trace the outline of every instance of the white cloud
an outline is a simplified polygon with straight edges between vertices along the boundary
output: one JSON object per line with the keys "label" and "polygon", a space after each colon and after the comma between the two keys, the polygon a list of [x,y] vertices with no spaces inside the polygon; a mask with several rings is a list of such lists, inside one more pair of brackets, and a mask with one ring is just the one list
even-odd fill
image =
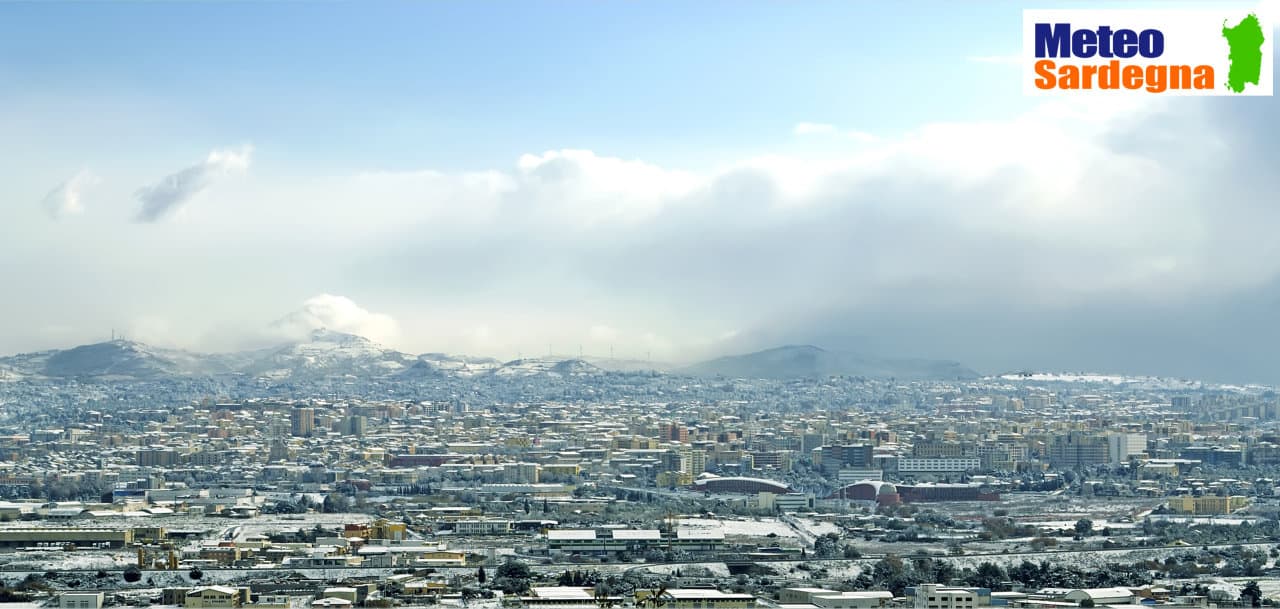
{"label": "white cloud", "polygon": [[539,218],[582,228],[589,228],[603,222],[620,221],[640,221],[650,217],[669,203],[689,194],[702,183],[701,178],[693,173],[665,168],[641,161],[602,156],[588,150],[565,149],[548,151],[539,155],[525,154],[518,159],[513,182],[514,188],[506,193],[507,210],[531,220]]}
{"label": "white cloud", "polygon": [[[204,312],[207,286],[280,300],[313,286],[338,284],[399,310],[399,334],[329,321],[302,324],[397,336],[397,348],[498,354],[572,352],[580,343],[601,353],[614,344],[617,355],[684,362],[719,348],[758,346],[759,327],[785,327],[827,311],[888,311],[885,317],[959,320],[946,328],[993,333],[983,344],[1016,343],[998,324],[970,323],[975,316],[1033,311],[1047,325],[1101,319],[1070,315],[1080,307],[1191,303],[1235,297],[1280,279],[1280,248],[1266,230],[1280,221],[1271,199],[1278,183],[1264,160],[1275,158],[1272,100],[1100,99],[1054,100],[1008,120],[935,123],[832,152],[827,140],[801,152],[728,159],[709,169],[691,170],[645,159],[572,149],[523,155],[507,166],[461,173],[439,170],[365,172],[298,180],[261,176],[203,215],[201,225],[146,232],[145,240],[101,247],[106,263],[67,259],[67,274],[109,296],[104,307]],[[15,286],[38,293],[40,277]],[[246,305],[225,317],[253,319]],[[148,288],[154,277],[165,277],[166,291]],[[26,261],[41,261],[46,252],[32,247]],[[109,289],[124,276],[132,289]],[[146,256],[163,250],[173,261]],[[850,132],[836,126],[826,139]],[[166,305],[145,302],[158,294]]]}
{"label": "white cloud", "polygon": [[136,221],[146,223],[155,222],[173,213],[209,186],[214,180],[227,175],[247,171],[253,147],[246,145],[237,150],[212,150],[204,161],[180,170],[138,190],[134,196],[141,205],[135,217]]}
{"label": "white cloud", "polygon": [[49,192],[42,201],[42,206],[52,218],[57,219],[82,213],[84,209],[82,199],[84,191],[100,182],[99,178],[90,172],[82,170]]}
{"label": "white cloud", "polygon": [[272,330],[290,339],[302,338],[313,330],[324,329],[358,335],[380,343],[387,343],[397,340],[400,336],[399,323],[389,315],[371,312],[347,297],[328,294],[320,294],[305,301],[300,308],[273,323]]}

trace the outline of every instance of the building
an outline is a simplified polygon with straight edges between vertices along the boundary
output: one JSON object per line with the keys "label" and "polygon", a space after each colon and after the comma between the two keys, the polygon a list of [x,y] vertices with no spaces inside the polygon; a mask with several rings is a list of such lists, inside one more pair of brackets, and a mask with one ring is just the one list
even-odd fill
{"label": "building", "polygon": [[1115,433],[1107,436],[1110,465],[1115,466],[1127,463],[1130,457],[1139,456],[1145,453],[1147,441],[1145,434],[1135,433]]}
{"label": "building", "polygon": [[21,547],[45,545],[50,546],[72,546],[82,548],[122,548],[133,542],[133,531],[129,529],[118,530],[106,529],[70,528],[40,528],[36,529],[12,529],[0,530],[0,547]]}
{"label": "building", "polygon": [[1168,504],[1170,509],[1176,513],[1196,515],[1226,515],[1249,505],[1249,498],[1242,496],[1221,496],[1213,495],[1199,496],[1183,495],[1170,498]]}
{"label": "building", "polygon": [[528,607],[551,607],[559,609],[597,609],[602,606],[622,606],[622,598],[617,596],[597,597],[593,588],[559,586],[531,587],[529,595],[519,597],[519,606]]}
{"label": "building", "polygon": [[892,593],[887,591],[861,591],[845,592],[830,590],[822,588],[790,588],[779,591],[779,603],[785,605],[811,605],[824,609],[877,609],[889,606],[893,599]]}
{"label": "building", "polygon": [[462,520],[458,521],[453,524],[455,533],[459,535],[479,536],[498,535],[503,535],[508,534],[512,531],[513,523],[511,520],[503,519],[476,519],[472,520]]}
{"label": "building", "polygon": [[248,596],[247,590],[215,585],[193,588],[187,591],[184,606],[189,609],[227,609],[241,607]]}
{"label": "building", "polygon": [[933,440],[922,440],[912,445],[912,456],[920,458],[962,457],[975,456],[974,445],[955,441]]}
{"label": "building", "polygon": [[1067,434],[1054,437],[1048,448],[1048,460],[1051,467],[1058,469],[1073,469],[1110,463],[1110,445],[1108,440],[1105,436],[1076,432],[1072,432]]}
{"label": "building", "polygon": [[363,415],[352,415],[345,418],[342,423],[342,433],[349,436],[362,437],[366,434],[367,426],[367,417]]}
{"label": "building", "polygon": [[962,483],[948,484],[938,483],[935,484],[896,485],[898,495],[903,503],[915,503],[961,501],[1000,501],[999,493],[980,484],[968,483]]}
{"label": "building", "polygon": [[843,444],[845,445],[822,446],[820,454],[821,466],[824,471],[833,472],[848,468],[869,468],[872,464],[874,448],[871,444]]}
{"label": "building", "polygon": [[[672,589],[664,592],[662,596],[667,601],[661,605],[665,609],[747,609],[756,606],[756,598],[749,594],[726,593],[715,589]],[[643,604],[652,596],[653,590],[640,589],[635,591],[635,600],[637,607]]]}
{"label": "building", "polygon": [[395,542],[403,542],[407,536],[407,526],[404,522],[391,521],[384,519],[377,519],[370,523],[354,524],[346,524],[342,534],[343,538],[361,538],[367,540],[385,540]]}
{"label": "building", "polygon": [[896,461],[896,469],[899,473],[906,474],[931,473],[960,473],[977,470],[981,467],[981,460],[977,457],[940,457],[936,458],[930,457],[921,458],[915,457],[899,457]]}
{"label": "building", "polygon": [[912,597],[912,606],[916,609],[972,609],[976,607],[988,606],[990,602],[990,591],[985,589],[944,587],[936,584],[924,584],[907,589],[907,595]]}
{"label": "building", "polygon": [[1130,604],[1134,602],[1135,598],[1133,591],[1127,588],[1110,588],[1076,589],[1060,596],[1061,599],[1079,604],[1087,600],[1091,600],[1095,606],[1122,604]]}
{"label": "building", "polygon": [[809,510],[814,509],[815,499],[813,495],[802,493],[793,493],[779,494],[768,492],[762,492],[757,495],[757,504],[760,509],[771,510],[782,512],[791,512]]}
{"label": "building", "polygon": [[603,556],[616,555],[622,553],[639,553],[649,549],[673,549],[691,552],[716,552],[723,548],[725,537],[723,529],[715,528],[678,528],[674,535],[655,529],[607,529],[599,531],[592,529],[553,529],[546,532],[549,552]]}
{"label": "building", "polygon": [[308,437],[314,434],[315,428],[315,410],[312,408],[295,408],[290,412],[291,435],[298,437]]}
{"label": "building", "polygon": [[140,467],[168,467],[176,465],[179,459],[178,452],[174,449],[154,447],[152,448],[145,448],[135,451],[135,456],[136,464]]}
{"label": "building", "polygon": [[848,501],[874,502],[880,505],[895,505],[902,502],[896,486],[890,483],[877,480],[866,480],[847,485],[834,491],[826,498]]}
{"label": "building", "polygon": [[756,494],[762,492],[769,492],[777,494],[783,494],[791,492],[790,488],[784,483],[759,478],[737,477],[710,477],[699,480],[692,486],[695,491],[711,493],[746,494]]}
{"label": "building", "polygon": [[105,594],[102,592],[67,592],[60,595],[58,600],[60,609],[100,609],[104,606]]}
{"label": "building", "polygon": [[1208,465],[1236,467],[1244,463],[1244,451],[1238,448],[1192,446],[1183,449],[1180,455],[1183,459],[1196,460]]}
{"label": "building", "polygon": [[843,484],[853,483],[863,481],[882,481],[884,474],[883,470],[876,468],[842,468],[837,473],[837,481]]}

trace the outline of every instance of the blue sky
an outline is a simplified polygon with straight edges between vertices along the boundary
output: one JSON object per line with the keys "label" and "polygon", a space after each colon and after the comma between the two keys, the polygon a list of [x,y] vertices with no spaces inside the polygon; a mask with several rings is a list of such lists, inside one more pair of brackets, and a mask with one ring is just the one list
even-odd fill
{"label": "blue sky", "polygon": [[967,56],[1008,54],[1018,50],[1019,8],[1010,3],[974,3],[962,11],[946,11],[944,3],[814,2],[801,7],[785,2],[373,2],[140,2],[5,4],[0,29],[0,53],[17,60],[3,67],[5,96],[38,104],[49,97],[104,98],[153,110],[158,120],[141,137],[182,128],[194,136],[253,140],[264,153],[306,165],[476,168],[508,162],[523,152],[568,147],[616,151],[661,162],[706,163],[727,151],[772,150],[788,141],[792,124],[803,121],[834,123],[874,133],[897,133],[921,121],[998,117],[1024,105],[1016,75],[1001,66],[968,63]]}
{"label": "blue sky", "polygon": [[980,371],[1044,368],[1278,380],[1266,362],[1279,335],[1270,313],[1280,291],[1280,246],[1275,244],[1275,98],[1047,100],[1023,97],[1017,65],[1023,4],[1008,2],[0,2],[0,144],[9,172],[0,182],[5,294],[0,301],[0,353],[59,347],[106,338],[112,328],[160,345],[219,351],[280,342],[307,325],[360,333],[400,349],[505,356],[555,349],[683,362],[792,342],[961,361]]}

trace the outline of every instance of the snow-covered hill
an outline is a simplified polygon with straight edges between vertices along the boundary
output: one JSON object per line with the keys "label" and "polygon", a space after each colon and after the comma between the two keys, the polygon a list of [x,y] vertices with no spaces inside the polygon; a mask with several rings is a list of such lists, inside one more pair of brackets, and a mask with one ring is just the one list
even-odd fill
{"label": "snow-covered hill", "polygon": [[32,378],[101,380],[151,380],[169,377],[213,377],[236,374],[279,381],[336,377],[424,379],[446,376],[520,376],[541,375],[565,377],[599,374],[601,369],[579,360],[553,359],[520,360],[504,363],[494,359],[432,353],[415,355],[394,350],[360,336],[318,328],[300,340],[265,349],[217,354],[204,354],[155,347],[134,341],[118,340],[0,358],[0,382]]}

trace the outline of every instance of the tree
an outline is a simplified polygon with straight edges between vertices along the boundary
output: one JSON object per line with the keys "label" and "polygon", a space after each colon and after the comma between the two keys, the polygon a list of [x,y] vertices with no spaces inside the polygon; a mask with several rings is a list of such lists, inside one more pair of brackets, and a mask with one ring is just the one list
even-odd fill
{"label": "tree", "polygon": [[482,584],[486,583],[487,579],[487,575],[485,570],[482,565],[478,570],[476,576],[478,583]]}
{"label": "tree", "polygon": [[141,570],[136,565],[132,565],[124,570],[123,575],[124,582],[135,583],[141,580],[142,576]]}
{"label": "tree", "polygon": [[1074,528],[1077,534],[1083,536],[1087,536],[1093,531],[1093,522],[1086,518],[1082,518],[1075,523]]}
{"label": "tree", "polygon": [[194,581],[198,581],[203,577],[203,573],[199,567],[193,567],[188,574],[190,578]]}
{"label": "tree", "polygon": [[817,558],[831,558],[836,556],[839,550],[839,539],[838,535],[831,533],[819,537],[815,540],[814,545],[815,554]]}
{"label": "tree", "polygon": [[518,560],[508,560],[498,567],[493,585],[508,594],[519,594],[527,591],[532,577],[532,572],[528,565]]}
{"label": "tree", "polygon": [[1080,603],[1080,608],[1091,608],[1095,607],[1095,601],[1091,598],[1084,598]]}
{"label": "tree", "polygon": [[970,578],[970,582],[973,586],[991,589],[999,589],[999,585],[1007,579],[1007,575],[1000,566],[990,562],[982,562],[978,566],[974,575]]}
{"label": "tree", "polygon": [[1261,607],[1262,603],[1262,593],[1257,581],[1248,581],[1242,589],[1240,600],[1249,602],[1251,607]]}

